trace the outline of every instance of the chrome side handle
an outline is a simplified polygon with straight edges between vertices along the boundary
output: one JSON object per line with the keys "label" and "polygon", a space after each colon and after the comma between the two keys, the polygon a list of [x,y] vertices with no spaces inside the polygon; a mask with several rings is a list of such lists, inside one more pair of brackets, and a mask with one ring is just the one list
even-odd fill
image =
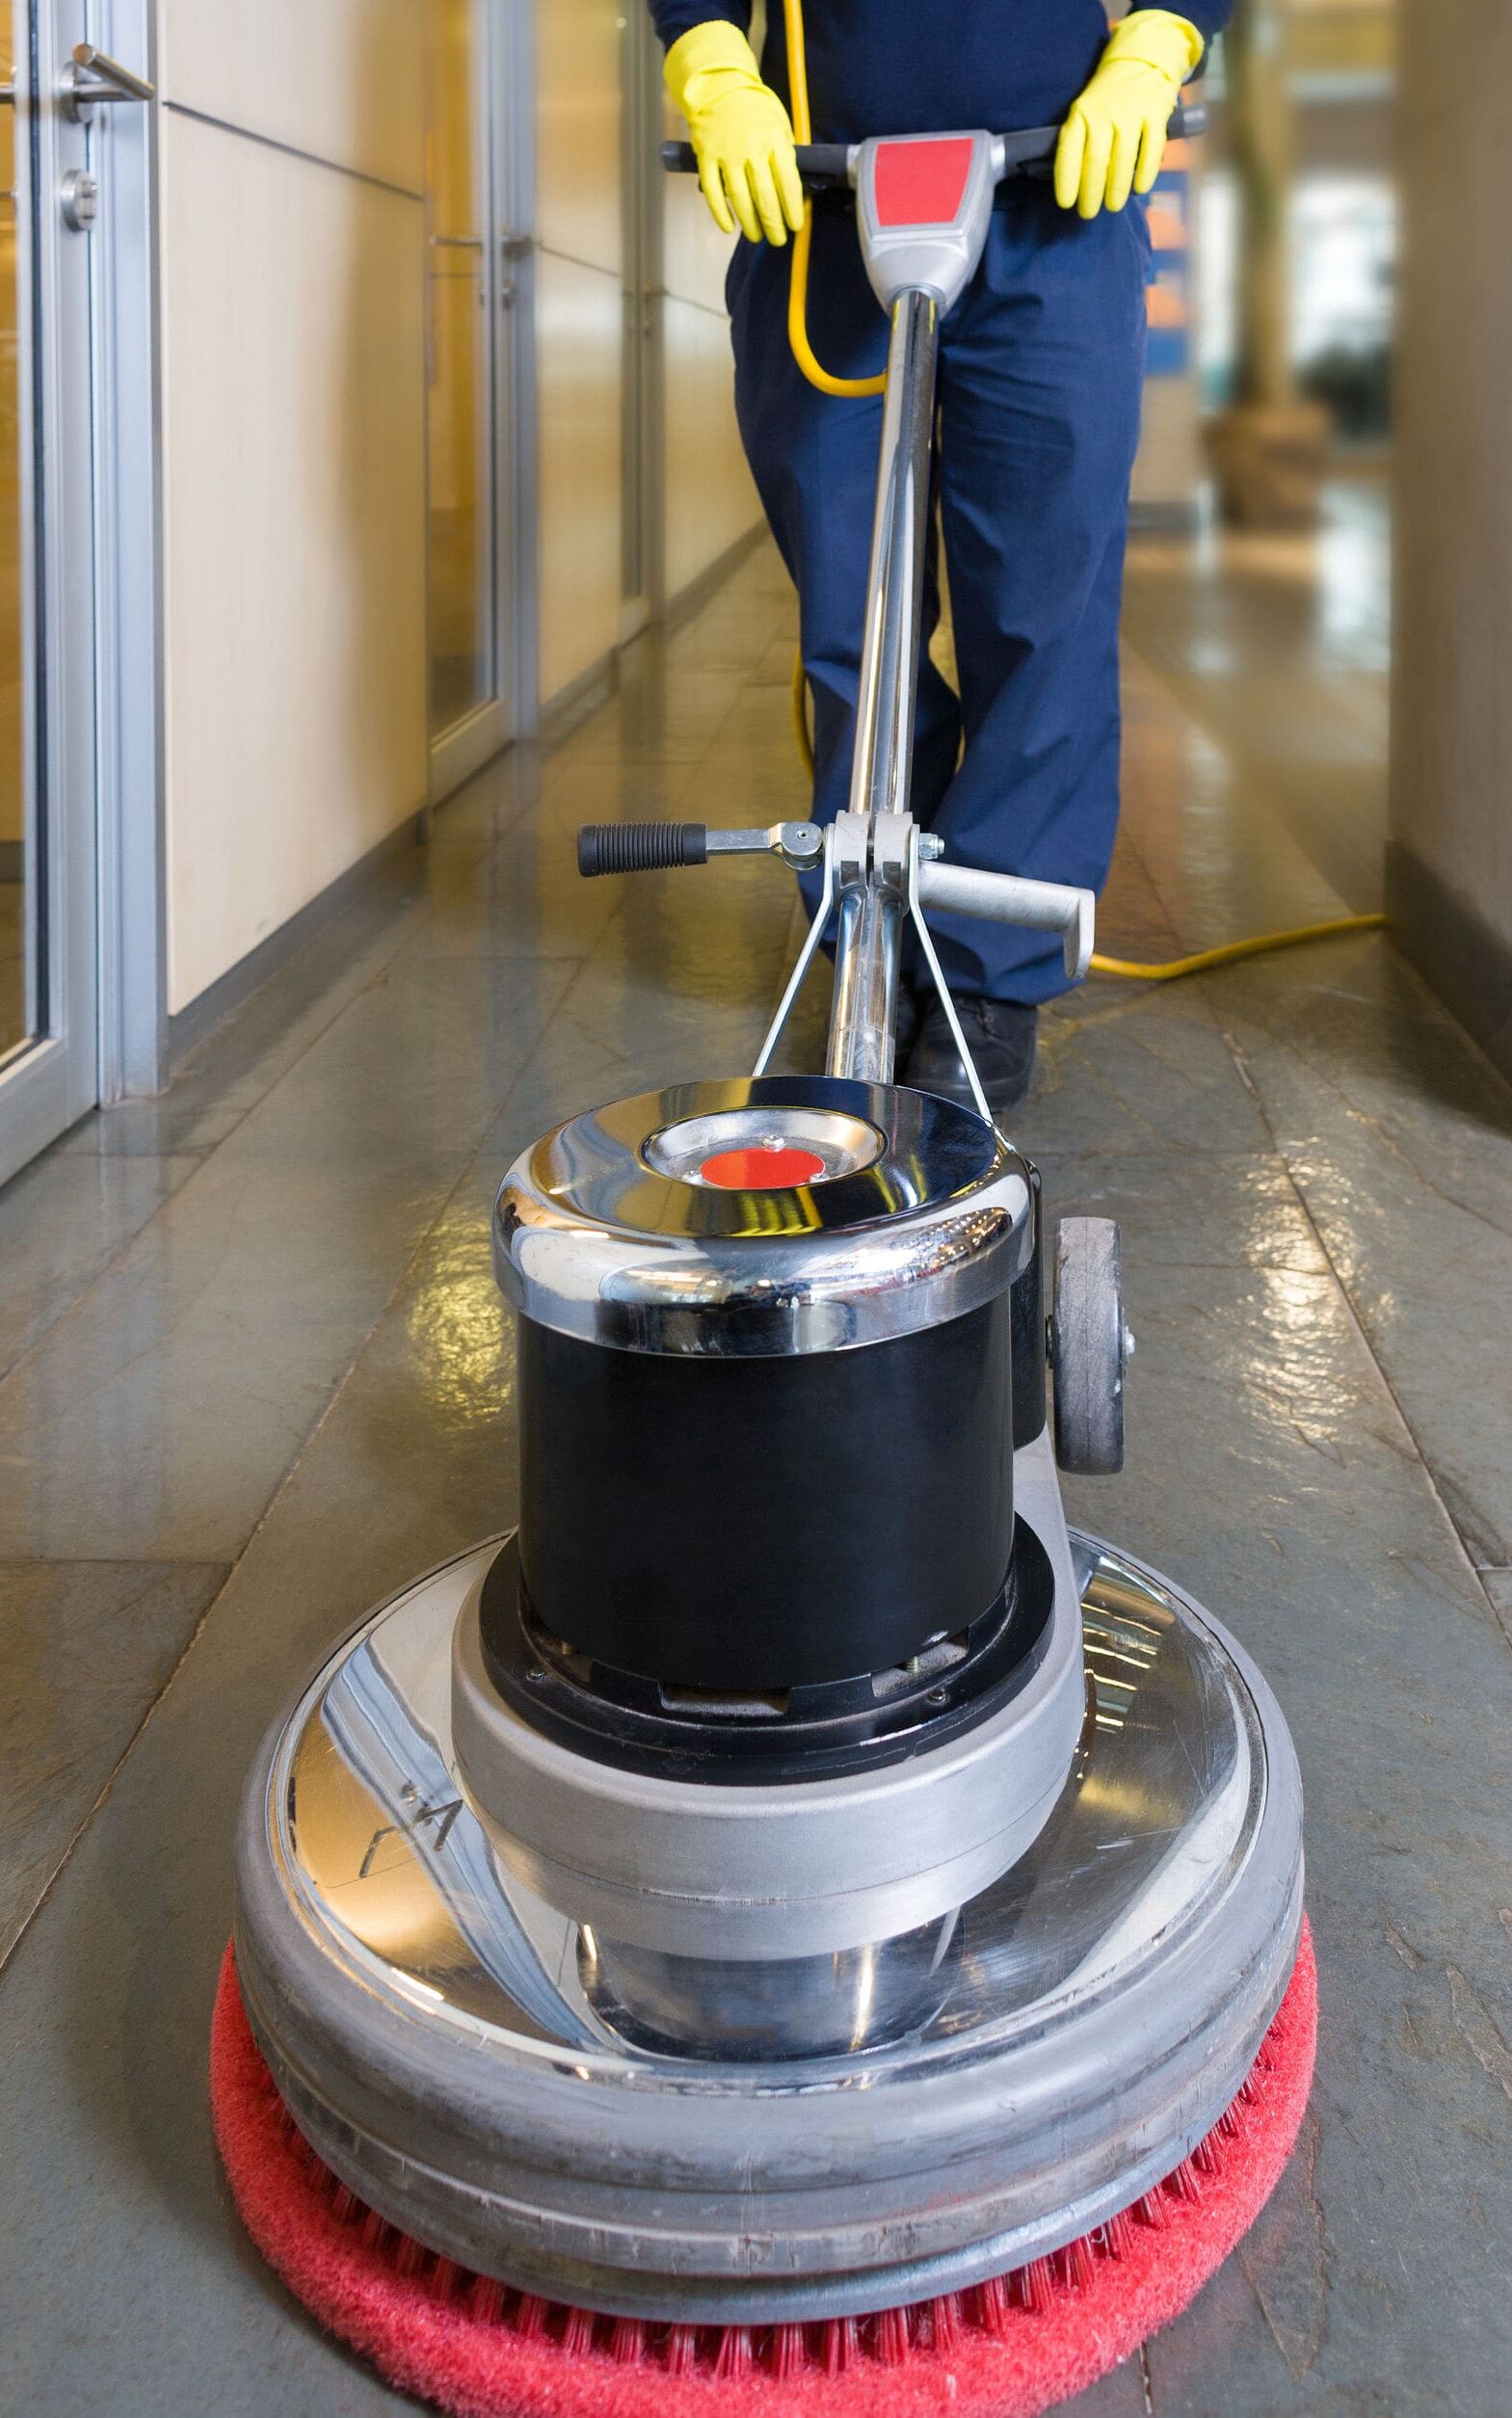
{"label": "chrome side handle", "polygon": [[59,93],[66,115],[77,121],[87,123],[94,105],[129,101],[147,103],[156,97],[155,86],[87,41],[75,44],[71,58],[60,80]]}
{"label": "chrome side handle", "polygon": [[919,864],[916,892],[924,908],[1060,933],[1067,972],[1072,981],[1080,981],[1087,972],[1094,945],[1096,896],[1090,890],[989,872],[963,865],[934,862]]}

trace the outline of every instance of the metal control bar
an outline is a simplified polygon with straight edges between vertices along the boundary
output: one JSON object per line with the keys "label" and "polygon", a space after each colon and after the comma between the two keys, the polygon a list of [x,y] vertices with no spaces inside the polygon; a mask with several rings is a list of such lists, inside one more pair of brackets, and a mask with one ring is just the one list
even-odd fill
{"label": "metal control bar", "polygon": [[[808,144],[795,146],[800,175],[809,191],[833,190],[854,184],[862,146],[856,144]],[[995,135],[992,139],[1000,155],[999,177],[1015,173],[1030,173],[1052,163],[1062,128],[1057,123]],[[1191,139],[1207,131],[1208,120],[1207,108],[1198,104],[1183,104],[1175,111],[1168,124],[1169,140]],[[697,173],[697,157],[692,143],[671,139],[660,146],[660,164],[670,173]]]}

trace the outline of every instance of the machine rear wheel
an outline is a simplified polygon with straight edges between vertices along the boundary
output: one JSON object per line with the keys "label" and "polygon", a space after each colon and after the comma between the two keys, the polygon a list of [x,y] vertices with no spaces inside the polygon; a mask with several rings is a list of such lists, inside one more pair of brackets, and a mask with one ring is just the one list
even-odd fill
{"label": "machine rear wheel", "polygon": [[1056,1457],[1061,1469],[1074,1475],[1112,1475],[1123,1469],[1125,1456],[1124,1375],[1133,1343],[1124,1321],[1120,1228],[1114,1220],[1079,1216],[1059,1221],[1054,1286],[1052,1359]]}

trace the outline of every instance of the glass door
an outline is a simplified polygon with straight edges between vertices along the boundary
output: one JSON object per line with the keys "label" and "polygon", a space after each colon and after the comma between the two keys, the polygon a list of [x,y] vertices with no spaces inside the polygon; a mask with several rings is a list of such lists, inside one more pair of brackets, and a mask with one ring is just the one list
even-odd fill
{"label": "glass door", "polygon": [[98,1098],[90,233],[97,205],[90,106],[68,85],[91,71],[75,64],[87,33],[82,0],[0,0],[4,105],[0,107],[0,1182],[73,1121]]}
{"label": "glass door", "polygon": [[510,247],[501,225],[498,111],[497,13],[484,0],[427,0],[427,277],[429,686],[433,802],[446,795],[513,735],[509,630],[516,583],[506,575],[509,554],[508,315],[515,289]]}

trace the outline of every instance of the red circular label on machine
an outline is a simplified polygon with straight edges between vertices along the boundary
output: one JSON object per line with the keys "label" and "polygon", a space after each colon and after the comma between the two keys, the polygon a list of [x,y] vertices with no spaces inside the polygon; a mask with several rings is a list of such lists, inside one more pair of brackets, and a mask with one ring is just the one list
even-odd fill
{"label": "red circular label on machine", "polygon": [[703,1161],[699,1172],[705,1182],[725,1188],[757,1189],[789,1187],[809,1182],[826,1173],[826,1161],[812,1151],[791,1146],[778,1145],[736,1148],[716,1154]]}

